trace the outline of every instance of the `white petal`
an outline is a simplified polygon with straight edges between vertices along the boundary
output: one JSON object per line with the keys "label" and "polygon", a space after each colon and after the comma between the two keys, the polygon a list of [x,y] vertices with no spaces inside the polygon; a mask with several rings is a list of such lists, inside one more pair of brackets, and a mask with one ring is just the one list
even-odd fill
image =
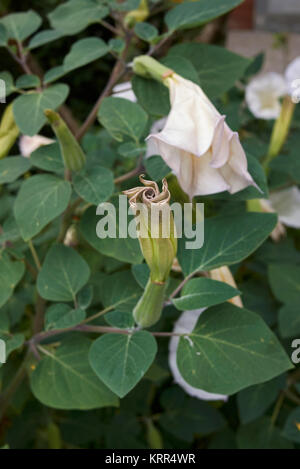
{"label": "white petal", "polygon": [[50,139],[40,135],[30,136],[22,135],[19,140],[19,145],[20,151],[22,156],[27,157],[28,157],[37,149],[41,146],[47,145],[55,142],[55,140]]}
{"label": "white petal", "polygon": [[[155,134],[161,132],[164,127],[168,118],[164,117],[154,122],[150,130],[150,134]],[[154,139],[150,139],[148,140],[147,141],[147,149],[146,151],[145,158],[152,156],[157,154],[157,148],[156,143],[152,140]]]}
{"label": "white petal", "polygon": [[280,191],[272,193],[270,196],[270,201],[272,206],[274,210],[278,213],[279,219],[284,225],[295,228],[300,228],[300,191],[297,186],[293,186],[293,187]]}
{"label": "white petal", "polygon": [[233,194],[240,191],[245,188],[251,185],[255,187],[260,190],[254,181],[252,177],[248,171],[248,164],[246,156],[243,148],[239,140],[239,137],[237,133],[233,133],[230,142],[230,156],[227,164],[222,167],[219,170],[229,186],[229,192]]}
{"label": "white petal", "polygon": [[[293,95],[297,89],[298,88],[299,90],[300,84],[300,57],[298,57],[289,64],[285,72],[285,76],[288,88],[288,90],[289,94]],[[297,83],[298,80],[298,85]]]}
{"label": "white petal", "polygon": [[126,82],[115,85],[112,91],[112,96],[114,97],[118,97],[126,99],[130,101],[134,102],[138,101],[132,89],[132,86],[130,81]]}
{"label": "white petal", "polygon": [[[188,384],[184,379],[180,373],[178,369],[176,357],[178,344],[179,342],[179,337],[173,336],[169,343],[169,365],[173,375],[175,381],[179,386],[183,388],[186,393],[190,395],[199,399],[212,401],[221,400],[227,401],[228,396],[210,393],[194,387]],[[176,323],[174,328],[174,332],[179,333],[190,333],[194,328],[196,324],[199,317],[205,309],[203,309],[190,311],[186,311],[181,315]]]}
{"label": "white petal", "polygon": [[246,88],[246,101],[249,108],[255,117],[267,120],[270,119],[276,119],[280,114],[281,108],[280,97],[284,96],[287,92],[287,87],[286,82],[283,76],[275,72],[271,72],[253,79]]}

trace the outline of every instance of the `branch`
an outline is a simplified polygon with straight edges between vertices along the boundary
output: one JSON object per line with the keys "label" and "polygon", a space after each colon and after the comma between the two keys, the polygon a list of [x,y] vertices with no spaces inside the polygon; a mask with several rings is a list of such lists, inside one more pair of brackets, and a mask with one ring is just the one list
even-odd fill
{"label": "branch", "polygon": [[123,52],[120,57],[115,64],[107,84],[96,102],[90,113],[83,124],[80,128],[76,135],[77,140],[80,141],[87,131],[93,124],[96,120],[98,111],[103,100],[106,97],[110,94],[112,89],[117,82],[126,72],[126,68],[124,64],[128,51],[132,35],[128,33],[126,40],[126,44]]}

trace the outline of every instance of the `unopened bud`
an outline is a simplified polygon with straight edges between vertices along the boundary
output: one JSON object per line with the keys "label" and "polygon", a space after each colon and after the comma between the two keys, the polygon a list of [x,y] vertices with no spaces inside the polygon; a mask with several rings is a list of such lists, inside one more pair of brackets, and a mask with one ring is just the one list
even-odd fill
{"label": "unopened bud", "polygon": [[44,111],[46,117],[58,139],[64,163],[66,169],[73,171],[79,171],[85,166],[86,158],[84,153],[74,136],[58,113],[49,109]]}
{"label": "unopened bud", "polygon": [[136,23],[145,21],[148,17],[149,15],[149,9],[147,0],[141,0],[141,1],[138,8],[127,13],[124,19],[124,22],[127,27],[132,28]]}
{"label": "unopened bud", "polygon": [[146,55],[142,55],[137,57],[133,61],[133,72],[136,74],[141,76],[145,78],[152,78],[167,85],[168,84],[164,81],[174,73],[174,71],[167,67],[151,57]]}
{"label": "unopened bud", "polygon": [[11,148],[14,144],[19,134],[19,129],[15,122],[13,113],[12,104],[11,104],[6,107],[1,120],[0,129],[0,159],[5,157],[9,152]]}
{"label": "unopened bud", "polygon": [[170,196],[166,179],[163,180],[163,185],[161,193],[155,181],[147,181],[140,175],[140,180],[144,185],[144,187],[138,187],[125,191],[124,194],[128,196],[131,209],[136,216],[135,220],[138,233],[138,237],[142,252],[150,270],[150,278],[143,295],[135,308],[133,313],[136,321],[141,327],[149,327],[157,322],[160,317],[163,304],[166,284],[177,250],[177,242],[176,231],[172,212],[169,204]]}

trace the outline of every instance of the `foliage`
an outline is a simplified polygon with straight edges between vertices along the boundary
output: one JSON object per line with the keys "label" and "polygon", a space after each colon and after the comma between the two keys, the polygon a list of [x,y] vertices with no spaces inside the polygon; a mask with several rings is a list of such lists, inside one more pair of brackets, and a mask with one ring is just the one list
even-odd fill
{"label": "foliage", "polygon": [[[21,156],[16,137],[9,153],[0,158],[0,339],[6,343],[7,362],[0,366],[0,447],[21,448],[182,448],[300,448],[300,406],[299,369],[295,369],[291,361],[293,339],[299,338],[300,264],[300,231],[289,229],[287,239],[276,245],[268,238],[278,222],[276,213],[249,213],[249,202],[268,197],[269,190],[299,182],[299,114],[296,110],[290,135],[281,155],[273,161],[267,176],[262,165],[272,127],[254,119],[245,107],[242,87],[256,71],[258,60],[250,60],[227,51],[223,46],[196,42],[200,28],[239,5],[243,0],[201,0],[193,2],[149,1],[150,15],[134,24],[125,16],[139,9],[140,1],[68,0],[64,2],[31,2],[35,10],[9,12],[0,19],[0,47],[15,59],[11,69],[0,71],[0,78],[6,82],[7,104],[12,104],[14,120],[22,136],[33,136],[40,132],[55,140],[45,114],[46,110],[58,111],[75,137],[64,147],[56,140],[31,152],[28,158]],[[119,237],[102,239],[96,236],[97,204],[112,201],[119,215],[118,196],[122,191],[138,185],[137,176],[144,171],[147,179],[160,180],[167,176],[173,201],[185,202],[186,198],[166,164],[158,154],[146,159],[147,146],[144,141],[156,119],[167,116],[170,109],[168,89],[160,83],[133,74],[130,64],[134,57],[146,53],[201,87],[227,120],[232,129],[239,132],[247,155],[249,170],[260,190],[250,187],[234,195],[223,193],[195,199],[205,203],[205,240],[202,249],[188,250],[184,238],[178,241],[178,267],[171,270],[161,320],[148,330],[136,330],[132,314],[148,282],[149,274],[137,239]],[[214,404],[190,396],[175,384],[168,363],[168,343],[175,323],[182,311],[206,308],[191,331],[180,336],[177,354],[177,368],[188,385],[208,392],[229,395],[228,401]],[[231,265],[238,287],[207,278],[209,270]],[[138,102],[111,96],[114,85],[125,80],[131,82]],[[69,164],[75,150],[85,154],[86,165],[78,171],[71,171]],[[234,306],[229,300],[241,294],[245,308]]]}

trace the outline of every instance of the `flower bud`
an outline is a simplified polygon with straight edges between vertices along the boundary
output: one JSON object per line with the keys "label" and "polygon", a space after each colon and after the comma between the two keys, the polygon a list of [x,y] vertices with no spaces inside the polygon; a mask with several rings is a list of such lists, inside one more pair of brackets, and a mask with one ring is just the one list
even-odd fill
{"label": "flower bud", "polygon": [[[237,288],[237,286],[234,278],[230,270],[227,266],[223,266],[216,269],[211,270],[209,273],[210,278],[217,281],[223,282],[233,287],[233,288]],[[227,301],[237,306],[242,308],[243,304],[240,296],[237,296]]]}
{"label": "flower bud", "polygon": [[170,195],[166,179],[163,180],[163,185],[161,193],[155,181],[147,181],[140,175],[140,180],[144,185],[144,187],[138,187],[125,191],[124,194],[128,196],[131,209],[136,216],[135,220],[138,231],[138,237],[142,252],[147,263],[150,269],[150,278],[143,295],[135,308],[133,313],[136,321],[141,327],[149,327],[157,322],[160,317],[163,304],[166,283],[177,251],[177,244],[176,231],[172,212],[169,205]]}
{"label": "flower bud", "polygon": [[3,114],[0,125],[0,159],[5,157],[9,152],[9,151],[14,144],[19,134],[19,129],[15,122],[13,113],[12,104],[9,104],[6,108]]}
{"label": "flower bud", "polygon": [[148,5],[147,0],[141,0],[141,1],[138,8],[127,13],[124,19],[124,22],[127,27],[132,28],[136,23],[145,21],[148,18],[149,14],[149,9]]}
{"label": "flower bud", "polygon": [[86,158],[84,153],[74,136],[69,129],[59,114],[52,110],[49,109],[44,111],[46,117],[58,139],[64,163],[66,169],[73,171],[77,171],[81,170],[85,166]]}
{"label": "flower bud", "polygon": [[165,66],[156,60],[149,56],[145,55],[137,56],[133,61],[133,72],[138,75],[142,76],[144,78],[152,78],[158,81],[163,82],[167,78],[175,72],[173,70]]}

